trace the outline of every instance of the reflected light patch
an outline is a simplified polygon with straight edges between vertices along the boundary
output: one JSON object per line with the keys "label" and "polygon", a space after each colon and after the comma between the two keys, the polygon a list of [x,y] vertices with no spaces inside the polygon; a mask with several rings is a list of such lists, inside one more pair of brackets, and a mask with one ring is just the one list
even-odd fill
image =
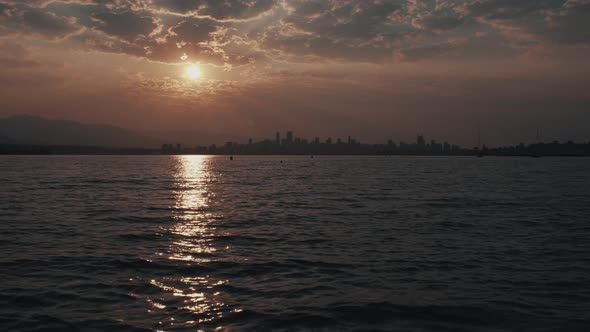
{"label": "reflected light patch", "polygon": [[[217,219],[222,215],[214,210],[212,204],[215,195],[209,186],[216,181],[217,176],[211,166],[213,159],[207,156],[193,156],[185,155],[176,157],[176,166],[173,174],[175,181],[173,193],[176,201],[169,208],[174,214],[175,224],[163,226],[162,230],[171,237],[167,252],[156,254],[178,262],[180,266],[198,266],[219,259],[216,255],[221,248],[215,248],[214,241],[218,233],[214,226]],[[228,284],[229,280],[220,279],[207,275],[195,275],[191,273],[185,277],[169,276],[151,280],[150,284],[162,290],[147,300],[150,305],[148,312],[163,314],[169,313],[170,308],[177,308],[192,314],[186,320],[179,317],[171,317],[160,324],[177,329],[194,329],[205,323],[211,324],[233,310],[242,310],[238,308],[230,308],[223,300],[223,285]]]}

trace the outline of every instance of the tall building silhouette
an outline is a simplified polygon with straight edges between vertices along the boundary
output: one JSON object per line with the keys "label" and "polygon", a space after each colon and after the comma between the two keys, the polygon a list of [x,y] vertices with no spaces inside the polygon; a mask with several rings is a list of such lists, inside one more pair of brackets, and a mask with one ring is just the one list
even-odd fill
{"label": "tall building silhouette", "polygon": [[275,137],[275,143],[278,145],[280,145],[281,141],[280,140],[280,133],[281,132],[277,131]]}
{"label": "tall building silhouette", "polygon": [[425,145],[425,140],[423,135],[418,135],[417,138],[416,143],[419,148],[424,148],[426,144]]}
{"label": "tall building silhouette", "polygon": [[293,132],[291,131],[287,131],[286,137],[287,143],[292,143],[293,141]]}

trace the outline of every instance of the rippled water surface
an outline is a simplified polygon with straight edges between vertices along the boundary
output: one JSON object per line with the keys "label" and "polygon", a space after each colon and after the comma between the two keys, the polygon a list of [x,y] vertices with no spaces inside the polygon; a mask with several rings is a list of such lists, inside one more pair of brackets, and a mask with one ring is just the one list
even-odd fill
{"label": "rippled water surface", "polygon": [[391,157],[247,157],[166,156],[2,156],[0,160],[0,330],[188,330],[255,331],[342,330],[499,331],[508,330],[589,330],[590,322],[590,159],[529,158]]}

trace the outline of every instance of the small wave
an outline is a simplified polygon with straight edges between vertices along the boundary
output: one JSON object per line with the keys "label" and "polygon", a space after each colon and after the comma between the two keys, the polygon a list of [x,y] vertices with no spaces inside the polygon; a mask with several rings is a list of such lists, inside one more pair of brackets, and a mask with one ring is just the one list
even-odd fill
{"label": "small wave", "polygon": [[54,316],[45,314],[38,314],[28,317],[0,317],[0,324],[8,331],[28,331],[32,332],[51,331],[121,331],[144,332],[153,330],[135,326],[121,321],[105,319],[101,320],[96,319],[92,320],[71,321]]}

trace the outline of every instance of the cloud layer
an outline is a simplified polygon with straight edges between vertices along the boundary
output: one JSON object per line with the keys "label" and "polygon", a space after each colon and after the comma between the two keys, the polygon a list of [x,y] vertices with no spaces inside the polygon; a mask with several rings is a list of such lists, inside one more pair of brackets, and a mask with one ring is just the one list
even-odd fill
{"label": "cloud layer", "polygon": [[572,46],[586,48],[590,46],[590,0],[472,0],[468,1],[416,0],[321,1],[317,0],[232,0],[223,1],[203,0],[33,0],[29,1],[0,1],[0,31],[4,34],[29,34],[52,39],[77,38],[81,45],[106,52],[123,53],[169,63],[180,62],[182,58],[223,66],[237,66],[265,61],[317,61],[375,63],[428,60],[451,53],[455,56],[468,58],[474,56],[467,49],[484,35],[496,35],[486,41],[487,48],[499,50],[496,54],[526,53],[533,49],[553,49]]}

